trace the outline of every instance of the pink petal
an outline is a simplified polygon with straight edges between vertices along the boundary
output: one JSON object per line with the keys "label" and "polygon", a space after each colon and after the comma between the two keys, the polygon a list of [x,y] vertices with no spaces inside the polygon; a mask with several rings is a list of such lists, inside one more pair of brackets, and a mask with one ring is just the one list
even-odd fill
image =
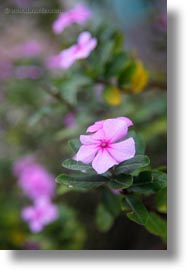
{"label": "pink petal", "polygon": [[76,160],[79,161],[84,162],[82,163],[89,164],[93,160],[95,156],[97,151],[98,151],[97,147],[94,145],[84,145],[80,147],[79,150],[76,155]]}
{"label": "pink petal", "polygon": [[133,123],[129,118],[125,117],[118,117],[117,119],[125,121],[125,123],[126,123],[128,127],[133,125]]}
{"label": "pink petal", "polygon": [[23,220],[28,221],[33,219],[35,212],[34,214],[34,210],[33,207],[25,207],[22,211],[21,216]]}
{"label": "pink petal", "polygon": [[126,160],[133,158],[135,155],[135,143],[133,138],[128,138],[128,139],[122,142],[116,143],[115,144],[111,144],[109,149],[108,150],[108,151],[113,158],[119,163]]}
{"label": "pink petal", "polygon": [[110,154],[108,153],[106,149],[104,150],[99,150],[98,154],[97,154],[92,163],[92,166],[97,173],[100,174],[105,173],[108,169],[117,164],[118,164],[118,162],[112,158]]}
{"label": "pink petal", "polygon": [[32,221],[29,226],[31,231],[35,233],[41,232],[43,229],[43,224],[39,223],[41,222],[36,221]]}
{"label": "pink petal", "polygon": [[92,125],[87,128],[86,132],[93,132],[97,131],[103,127],[103,124],[105,120],[100,120],[102,121],[98,121],[96,122]]}
{"label": "pink petal", "polygon": [[93,139],[91,135],[81,135],[80,138],[81,143],[84,144],[88,145],[92,144],[96,144],[98,142],[94,139]]}
{"label": "pink petal", "polygon": [[78,40],[78,44],[83,45],[88,42],[89,42],[90,38],[91,40],[91,35],[88,31],[84,31],[86,32],[83,32],[79,35]]}
{"label": "pink petal", "polygon": [[128,131],[128,127],[124,120],[116,119],[109,119],[105,121],[104,120],[103,129],[105,134],[105,138],[109,140],[111,141],[109,142],[115,142],[121,139],[126,136]]}

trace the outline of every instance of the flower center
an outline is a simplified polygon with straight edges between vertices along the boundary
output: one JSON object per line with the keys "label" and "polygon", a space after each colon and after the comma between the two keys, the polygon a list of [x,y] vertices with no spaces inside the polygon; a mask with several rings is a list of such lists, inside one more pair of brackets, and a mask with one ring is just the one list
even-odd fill
{"label": "flower center", "polygon": [[100,145],[102,148],[106,148],[108,145],[108,143],[104,141],[103,142],[102,141]]}

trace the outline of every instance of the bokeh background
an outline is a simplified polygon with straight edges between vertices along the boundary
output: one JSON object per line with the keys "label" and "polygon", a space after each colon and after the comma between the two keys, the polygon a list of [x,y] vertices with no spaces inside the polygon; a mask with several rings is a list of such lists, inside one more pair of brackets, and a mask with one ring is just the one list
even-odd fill
{"label": "bokeh background", "polygon": [[[143,62],[149,74],[149,83],[142,92],[137,95],[124,95],[121,104],[115,107],[110,107],[103,99],[98,88],[98,98],[97,102],[85,105],[89,99],[89,94],[85,93],[85,89],[78,93],[76,107],[79,108],[79,113],[67,115],[66,107],[41,88],[44,78],[49,76],[44,67],[47,58],[59,51],[65,39],[73,39],[73,28],[69,37],[67,29],[63,35],[55,36],[52,30],[52,25],[58,14],[6,14],[5,9],[35,8],[58,9],[66,10],[74,6],[78,2],[64,0],[54,1],[10,0],[0,4],[0,31],[1,36],[0,47],[0,167],[0,249],[115,249],[166,249],[166,245],[162,242],[160,238],[149,233],[142,227],[130,221],[122,214],[117,218],[109,231],[101,232],[96,223],[96,209],[99,199],[99,194],[96,190],[84,193],[74,192],[65,193],[57,186],[54,201],[58,206],[59,212],[59,218],[44,228],[42,232],[36,234],[31,232],[27,224],[21,219],[21,212],[24,206],[29,204],[29,199],[25,197],[18,185],[18,181],[13,172],[13,164],[22,157],[30,154],[35,156],[38,163],[45,167],[55,178],[62,171],[61,164],[64,159],[72,155],[68,145],[68,140],[80,135],[86,128],[88,124],[100,119],[104,116],[113,116],[126,115],[132,119],[136,129],[146,141],[146,154],[150,157],[152,167],[165,166],[167,141],[166,130],[166,115],[167,105],[166,96],[167,82],[166,60],[167,50],[166,46],[167,26],[167,2],[163,0],[123,0],[81,1],[92,10],[94,17],[90,23],[93,27],[104,21],[109,29],[115,28],[122,32],[125,38],[124,49],[131,52]],[[24,50],[24,44],[31,41],[35,43],[35,53],[31,53],[30,49]],[[74,86],[81,81],[79,77],[73,78],[71,73]],[[106,44],[111,41],[105,39]]]}

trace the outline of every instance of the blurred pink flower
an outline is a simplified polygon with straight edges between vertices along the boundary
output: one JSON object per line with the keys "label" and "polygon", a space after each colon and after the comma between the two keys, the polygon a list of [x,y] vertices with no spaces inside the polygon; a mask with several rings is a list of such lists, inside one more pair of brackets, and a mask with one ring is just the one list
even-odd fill
{"label": "blurred pink flower", "polygon": [[25,156],[18,160],[13,164],[13,174],[15,177],[19,177],[24,170],[25,169],[29,166],[35,164],[34,157],[31,155],[27,155],[29,156]]}
{"label": "blurred pink flower", "polygon": [[41,77],[42,73],[42,71],[40,67],[36,66],[17,66],[19,67],[15,67],[14,73],[16,78],[21,79],[37,79]]}
{"label": "blurred pink flower", "polygon": [[[103,120],[99,121],[95,122],[95,123],[87,128],[86,132],[95,132],[104,127],[103,126],[103,125],[106,120]],[[114,119],[116,119],[121,120],[125,122],[127,126],[128,127],[133,125],[132,121],[128,118],[126,117],[118,117]]]}
{"label": "blurred pink flower", "polygon": [[7,60],[3,60],[1,56],[0,65],[0,80],[4,80],[8,79],[12,76],[12,72],[13,68],[11,63],[10,61],[6,59]]}
{"label": "blurred pink flower", "polygon": [[67,27],[74,23],[77,23],[83,25],[91,16],[91,12],[86,6],[79,4],[76,7],[68,11],[61,13],[55,21],[54,20],[53,27],[52,26],[54,33],[59,34]]}
{"label": "blurred pink flower", "polygon": [[56,206],[49,201],[45,199],[42,199],[35,201],[34,206],[30,206],[26,207],[22,210],[22,215],[21,215],[23,220],[29,223],[30,230],[35,233],[42,231],[45,226],[57,219],[58,215],[58,210]]}
{"label": "blurred pink flower", "polygon": [[40,43],[38,41],[34,40],[31,40],[24,42],[16,46],[12,49],[12,54],[13,54],[17,57],[29,57],[27,58],[34,57],[40,55],[42,51],[42,47]]}
{"label": "blurred pink flower", "polygon": [[18,178],[18,183],[20,187],[24,193],[27,197],[33,200],[37,200],[41,198],[46,198],[50,199],[54,194],[55,188],[55,181],[53,176],[41,165],[37,163],[32,155],[28,155],[15,162],[13,166],[13,172],[14,176]]}
{"label": "blurred pink flower", "polygon": [[128,134],[128,125],[130,124],[130,120],[126,122],[124,119],[114,118],[116,119],[110,119],[104,120],[101,127],[97,128],[97,130],[94,134],[88,135],[81,135],[80,140],[83,145],[79,149],[79,150],[74,158],[75,160],[80,161],[86,164],[88,164],[92,162],[92,166],[95,171],[99,174],[105,173],[108,169],[124,161],[134,157],[135,153],[135,143],[133,138],[129,138],[123,141],[119,141],[123,138]]}
{"label": "blurred pink flower", "polygon": [[26,166],[20,175],[18,181],[18,183],[25,195],[29,198],[33,200],[35,200],[41,198],[50,198],[54,195],[55,185],[55,181],[52,175],[47,172],[43,167],[37,164],[31,164],[33,165]]}
{"label": "blurred pink flower", "polygon": [[[88,32],[83,32],[79,35],[78,39],[78,43],[64,50],[59,54],[48,59],[48,67],[57,68],[67,69],[77,60],[87,58],[90,54],[95,48],[97,44],[97,42],[96,38],[92,38],[90,33]],[[51,60],[51,65],[50,63]]]}
{"label": "blurred pink flower", "polygon": [[64,123],[67,127],[71,128],[76,127],[75,117],[74,113],[69,113],[65,115],[64,119]]}

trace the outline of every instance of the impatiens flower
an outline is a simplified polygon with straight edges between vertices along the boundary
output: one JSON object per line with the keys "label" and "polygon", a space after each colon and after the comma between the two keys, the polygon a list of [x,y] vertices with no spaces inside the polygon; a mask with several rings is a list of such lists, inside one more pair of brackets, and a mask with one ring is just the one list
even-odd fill
{"label": "impatiens flower", "polygon": [[61,13],[58,17],[53,24],[53,29],[54,33],[59,34],[67,27],[74,23],[76,23],[82,25],[91,17],[91,12],[86,6],[82,5],[79,4],[74,8],[68,11]]}
{"label": "impatiens flower", "polygon": [[128,133],[128,126],[132,125],[132,122],[128,118],[124,117],[121,117],[113,119],[109,119],[97,122],[93,125],[89,127],[87,131],[92,132],[96,132],[90,135],[81,135],[80,140],[83,145],[79,149],[79,150],[74,158],[75,160],[80,161],[86,164],[92,163],[93,169],[99,174],[105,173],[109,169],[114,166],[126,160],[133,158],[135,154],[135,143],[133,138],[129,138],[125,140],[121,141]]}
{"label": "impatiens flower", "polygon": [[34,206],[30,206],[23,209],[22,212],[22,219],[27,222],[29,223],[30,230],[35,233],[42,231],[45,226],[57,219],[58,215],[58,210],[56,206],[49,201],[45,199],[41,199],[36,201],[35,200]]}
{"label": "impatiens flower", "polygon": [[55,56],[51,57],[51,61],[52,61],[51,66],[49,62],[50,60],[49,58],[48,64],[48,67],[58,68],[67,69],[77,60],[87,58],[90,54],[95,48],[97,44],[97,42],[96,38],[92,38],[90,33],[88,32],[83,32],[79,35],[77,44],[73,45],[70,47],[64,50],[59,54]]}

